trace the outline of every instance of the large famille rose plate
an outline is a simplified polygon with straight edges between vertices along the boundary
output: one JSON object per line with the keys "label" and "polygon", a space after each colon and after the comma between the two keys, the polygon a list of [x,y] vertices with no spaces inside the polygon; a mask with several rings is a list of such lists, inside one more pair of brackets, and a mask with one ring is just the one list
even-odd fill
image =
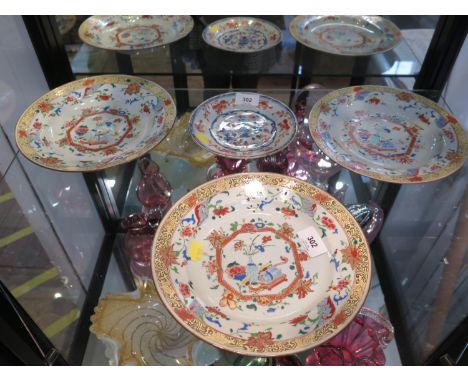
{"label": "large famille rose plate", "polygon": [[281,42],[282,35],[280,29],[275,25],[265,20],[251,17],[233,17],[215,21],[204,29],[202,36],[204,40],[207,44],[216,48],[228,51],[242,53],[249,53],[261,51],[274,47]]}
{"label": "large famille rose plate", "polygon": [[341,55],[358,56],[370,55],[384,52],[390,50],[399,43],[401,36],[400,30],[390,21],[378,16],[297,16],[290,24],[289,29],[292,36],[300,43],[310,48],[329,53]]}
{"label": "large famille rose plate", "polygon": [[340,332],[359,311],[367,295],[371,274],[370,254],[366,240],[358,224],[342,204],[323,191],[305,182],[282,175],[263,173],[249,173],[228,176],[206,183],[187,194],[166,215],[155,236],[152,252],[153,277],[162,300],[177,320],[195,335],[217,347],[241,354],[272,356],[294,353],[316,346]]}
{"label": "large famille rose plate", "polygon": [[53,90],[36,100],[21,116],[16,127],[16,139],[18,147],[26,157],[35,163],[53,170],[70,171],[95,171],[131,161],[139,157],[153,148],[162,141],[174,123],[176,112],[174,101],[164,89],[155,83],[138,77],[121,75],[104,75],[74,81]]}
{"label": "large famille rose plate", "polygon": [[189,16],[114,16],[92,16],[84,21],[79,28],[79,35],[83,42],[97,48],[119,51],[136,51],[155,47],[172,43],[184,37],[190,33],[193,28],[193,19]]}
{"label": "large famille rose plate", "polygon": [[341,89],[331,92],[314,105],[309,116],[309,125],[313,139],[324,153],[336,162],[354,172],[379,180],[396,183],[417,183],[431,181],[443,178],[458,170],[464,163],[468,150],[467,138],[463,129],[454,116],[429,99],[404,90],[379,86],[358,86]]}
{"label": "large famille rose plate", "polygon": [[[297,122],[294,113],[283,103],[271,97],[255,93],[233,93],[223,94],[210,98],[199,105],[193,112],[189,122],[190,132],[195,141],[204,148],[216,155],[230,158],[245,159],[253,159],[273,154],[282,150],[290,143],[296,134]],[[247,103],[243,102],[247,98]]]}

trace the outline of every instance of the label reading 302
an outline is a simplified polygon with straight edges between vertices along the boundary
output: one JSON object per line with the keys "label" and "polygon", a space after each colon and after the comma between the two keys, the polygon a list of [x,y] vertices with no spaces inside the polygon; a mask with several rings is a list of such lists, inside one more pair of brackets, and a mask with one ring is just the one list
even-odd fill
{"label": "label reading 302", "polygon": [[318,256],[328,252],[328,250],[325,244],[321,238],[320,235],[314,227],[310,226],[298,232],[298,235],[306,249],[307,253],[312,257]]}
{"label": "label reading 302", "polygon": [[314,236],[308,236],[306,239],[311,247],[314,248],[318,246],[318,245],[315,239],[314,240]]}
{"label": "label reading 302", "polygon": [[249,93],[236,93],[236,97],[235,101],[236,105],[241,105],[245,104],[254,106],[258,106],[259,100],[259,94]]}

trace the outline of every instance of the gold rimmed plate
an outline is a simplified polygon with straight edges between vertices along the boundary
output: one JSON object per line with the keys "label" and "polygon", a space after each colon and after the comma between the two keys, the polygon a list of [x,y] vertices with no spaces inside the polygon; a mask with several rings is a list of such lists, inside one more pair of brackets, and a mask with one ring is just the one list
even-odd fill
{"label": "gold rimmed plate", "polygon": [[234,352],[247,355],[275,356],[296,353],[318,345],[337,334],[350,322],[362,306],[369,288],[371,269],[369,248],[360,227],[343,205],[323,191],[305,182],[282,175],[263,173],[248,173],[228,176],[206,183],[187,194],[167,213],[155,236],[152,252],[153,277],[162,300],[177,320],[193,334],[215,346]]}
{"label": "gold rimmed plate", "polygon": [[16,128],[16,142],[23,155],[36,164],[55,170],[66,171],[95,171],[132,161],[152,149],[163,140],[173,125],[176,113],[174,101],[167,91],[155,83],[138,77],[122,75],[102,75],[74,81],[50,91],[31,104],[19,119]]}
{"label": "gold rimmed plate", "polygon": [[335,162],[352,171],[371,178],[392,183],[420,183],[441,179],[457,171],[463,164],[468,153],[468,145],[465,131],[454,116],[432,101],[424,97],[408,91],[389,87],[365,85],[340,89],[328,94],[315,104],[309,116],[309,127],[314,140],[321,150]]}
{"label": "gold rimmed plate", "polygon": [[108,16],[91,16],[82,23],[79,29],[79,35],[83,42],[93,47],[121,52],[130,52],[148,49],[172,43],[184,37],[190,33],[194,24],[191,16],[140,16],[132,15],[128,16],[114,15]]}
{"label": "gold rimmed plate", "polygon": [[394,48],[400,41],[401,37],[401,33],[398,27],[390,21],[379,16],[296,16],[289,25],[290,34],[300,43],[310,48],[332,54],[351,56],[365,56],[384,52]]}

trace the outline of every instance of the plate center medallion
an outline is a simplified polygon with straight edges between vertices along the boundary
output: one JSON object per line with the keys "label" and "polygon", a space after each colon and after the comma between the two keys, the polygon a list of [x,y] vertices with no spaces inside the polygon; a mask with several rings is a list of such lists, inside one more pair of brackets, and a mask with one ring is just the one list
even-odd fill
{"label": "plate center medallion", "polygon": [[345,142],[351,147],[355,148],[363,155],[367,156],[384,158],[390,160],[395,160],[401,163],[412,163],[417,146],[419,131],[418,125],[408,126],[400,121],[395,117],[389,115],[381,114],[372,115],[366,114],[360,114],[358,118],[345,122],[345,126],[348,132]]}
{"label": "plate center medallion", "polygon": [[[288,237],[273,228],[264,226],[260,227],[260,223],[255,224],[244,224],[223,241],[216,249],[216,259],[218,267],[218,280],[221,285],[239,299],[245,301],[254,300],[263,305],[269,304],[273,301],[281,301],[295,290],[299,281],[303,278],[303,271],[300,261],[300,256],[296,244]],[[281,247],[284,251],[278,251]]]}
{"label": "plate center medallion", "polygon": [[265,115],[256,111],[246,110],[236,110],[231,112],[219,115],[214,122],[211,134],[215,141],[222,146],[239,151],[248,151],[255,150],[261,147],[268,146],[274,141],[277,130],[276,123]]}
{"label": "plate center medallion", "polygon": [[121,29],[117,31],[116,38],[117,42],[123,45],[135,46],[144,45],[156,42],[160,40],[161,36],[158,26],[154,25],[155,26],[135,26]]}
{"label": "plate center medallion", "polygon": [[377,36],[369,31],[363,28],[355,26],[335,24],[337,25],[328,25],[315,28],[314,33],[320,42],[330,45],[336,48],[352,48],[375,44],[377,43]]}
{"label": "plate center medallion", "polygon": [[268,38],[265,33],[261,31],[252,29],[246,30],[231,30],[226,32],[219,36],[218,41],[220,45],[225,47],[243,50],[244,49],[260,49],[264,47],[268,44]]}
{"label": "plate center medallion", "polygon": [[116,110],[106,110],[86,113],[74,123],[73,121],[67,131],[67,136],[69,144],[75,147],[80,151],[105,151],[113,148],[117,146],[122,142],[124,138],[128,137],[133,128],[132,123],[127,115],[122,114]]}

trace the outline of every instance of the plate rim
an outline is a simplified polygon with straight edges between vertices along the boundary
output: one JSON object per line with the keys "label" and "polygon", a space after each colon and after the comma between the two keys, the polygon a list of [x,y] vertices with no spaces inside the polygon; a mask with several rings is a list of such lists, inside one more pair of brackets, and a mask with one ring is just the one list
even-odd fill
{"label": "plate rim", "polygon": [[[327,94],[316,102],[309,113],[309,129],[313,140],[322,151],[336,163],[350,171],[376,180],[397,184],[417,184],[426,183],[446,178],[456,172],[463,166],[468,155],[468,139],[467,134],[455,116],[433,101],[425,97],[408,90],[385,86],[377,85],[358,85],[334,90]],[[421,176],[417,175],[422,180],[410,180],[411,176],[398,176],[380,175],[368,170],[356,169],[340,160],[324,143],[323,139],[316,140],[312,133],[317,132],[317,123],[320,112],[320,107],[323,102],[327,102],[339,96],[352,93],[355,88],[369,89],[375,91],[381,91],[394,94],[403,93],[409,93],[419,102],[433,109],[443,116],[452,116],[457,122],[451,124],[457,138],[458,148],[457,153],[461,153],[461,158],[457,161],[455,161],[449,166],[435,172]]]}
{"label": "plate rim", "polygon": [[[179,199],[164,216],[155,233],[151,248],[151,268],[152,278],[158,294],[162,302],[170,314],[175,318],[177,322],[196,337],[205,342],[220,349],[232,352],[236,354],[250,356],[261,356],[270,357],[291,355],[299,353],[320,345],[332,338],[342,331],[353,321],[364,305],[370,290],[370,286],[372,278],[373,260],[369,244],[361,228],[350,212],[346,208],[343,204],[334,197],[323,190],[305,181],[285,175],[266,172],[249,172],[229,175],[203,183],[191,190]],[[354,310],[337,331],[329,333],[311,346],[310,344],[298,349],[295,347],[289,350],[284,350],[280,352],[256,351],[248,351],[244,349],[231,347],[225,344],[221,344],[210,341],[200,333],[184,322],[173,310],[171,304],[167,300],[163,289],[159,282],[158,275],[156,269],[156,255],[155,247],[161,233],[161,229],[169,219],[170,213],[174,211],[192,195],[202,188],[207,188],[213,184],[235,178],[249,177],[253,180],[258,179],[259,176],[266,176],[275,179],[282,179],[295,182],[317,190],[321,193],[326,195],[333,201],[340,205],[346,215],[354,221],[354,225],[362,239],[362,243],[365,247],[365,252],[368,266],[367,279],[366,283],[363,288],[363,292]]]}
{"label": "plate rim", "polygon": [[344,16],[349,17],[361,18],[366,17],[372,17],[378,19],[387,25],[393,31],[399,33],[394,40],[394,43],[387,48],[383,50],[367,52],[368,53],[354,53],[334,52],[328,51],[330,50],[321,49],[315,45],[305,42],[297,33],[297,25],[299,21],[305,18],[312,17],[319,17],[321,16],[303,15],[298,15],[291,21],[288,27],[290,33],[295,40],[301,44],[311,49],[330,54],[340,56],[351,56],[349,57],[358,56],[369,56],[387,52],[395,48],[401,41],[401,31],[399,27],[390,20],[386,18],[379,16],[353,15],[334,15],[334,17],[338,17],[340,18]]}
{"label": "plate rim", "polygon": [[[193,30],[194,26],[194,21],[192,16],[188,15],[173,15],[179,17],[183,16],[189,18],[188,23],[187,31],[176,38],[168,41],[164,43],[158,43],[149,47],[133,49],[129,49],[105,46],[94,44],[90,39],[85,36],[85,34],[89,29],[88,25],[91,19],[102,17],[117,16],[122,16],[120,15],[92,15],[84,20],[80,25],[78,31],[78,35],[82,42],[94,48],[100,49],[113,52],[120,53],[127,53],[144,52],[159,47],[171,44],[185,37]],[[157,17],[162,15],[152,15]]]}
{"label": "plate rim", "polygon": [[[171,95],[165,88],[153,81],[137,76],[121,74],[105,74],[103,75],[91,76],[72,81],[50,90],[36,99],[25,109],[16,122],[15,131],[15,141],[16,145],[26,159],[38,166],[51,170],[66,173],[89,173],[107,169],[120,165],[132,162],[147,153],[151,151],[165,139],[173,127],[177,116],[177,111],[175,102]],[[19,142],[19,134],[20,128],[24,125],[28,126],[26,123],[29,114],[33,112],[34,106],[42,100],[51,96],[56,97],[61,95],[74,85],[84,81],[91,80],[98,78],[103,78],[132,79],[135,81],[147,83],[160,89],[171,101],[171,105],[164,108],[173,108],[172,116],[167,124],[167,130],[156,143],[149,148],[138,152],[130,156],[124,160],[111,163],[102,167],[96,168],[81,169],[75,166],[68,166],[68,169],[61,169],[57,168],[52,165],[47,165],[30,157],[24,150],[23,144]]]}
{"label": "plate rim", "polygon": [[[188,123],[188,127],[190,135],[195,142],[197,144],[202,148],[217,156],[233,159],[253,160],[276,154],[285,149],[294,139],[297,134],[299,129],[296,115],[290,107],[283,102],[273,97],[263,94],[263,93],[235,91],[229,91],[231,92],[222,93],[209,98],[197,105],[197,106],[192,112]],[[278,149],[276,149],[270,153],[266,154],[259,154],[255,155],[256,150],[252,150],[252,155],[246,156],[241,156],[229,155],[225,153],[221,153],[206,146],[195,136],[194,125],[195,112],[204,105],[219,97],[240,94],[238,93],[247,94],[259,95],[259,98],[264,97],[282,105],[290,113],[294,120],[294,132],[288,141]]]}
{"label": "plate rim", "polygon": [[[240,16],[236,16],[232,17],[226,17],[215,21],[211,23],[205,27],[202,33],[202,38],[205,43],[211,47],[214,48],[229,52],[241,54],[245,54],[261,52],[275,47],[282,42],[283,38],[282,30],[275,24],[267,20],[256,17]],[[270,46],[259,49],[247,51],[241,51],[234,49],[230,49],[214,45],[207,41],[206,35],[209,28],[216,24],[230,20],[234,19],[249,19],[261,22],[270,26],[274,29],[279,33],[279,39],[275,43]]]}

